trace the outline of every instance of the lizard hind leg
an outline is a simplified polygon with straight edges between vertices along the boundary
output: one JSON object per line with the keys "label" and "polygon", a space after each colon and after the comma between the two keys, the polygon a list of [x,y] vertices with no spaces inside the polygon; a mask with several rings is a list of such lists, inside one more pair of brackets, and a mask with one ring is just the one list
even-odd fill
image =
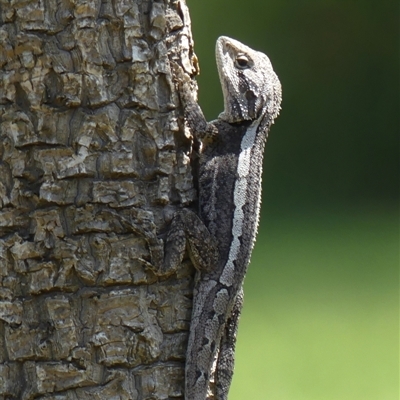
{"label": "lizard hind leg", "polygon": [[166,239],[165,252],[163,271],[166,274],[174,272],[182,261],[184,256],[185,249],[187,249],[192,262],[198,271],[204,272],[208,272],[215,268],[219,259],[219,255],[215,239],[210,233],[200,218],[191,210],[187,209],[183,209],[175,213]]}
{"label": "lizard hind leg", "polygon": [[197,270],[203,272],[209,272],[216,268],[219,258],[219,254],[215,239],[211,234],[203,222],[196,213],[188,209],[184,209],[179,212],[177,218],[182,220],[187,241],[187,249],[192,262]]}

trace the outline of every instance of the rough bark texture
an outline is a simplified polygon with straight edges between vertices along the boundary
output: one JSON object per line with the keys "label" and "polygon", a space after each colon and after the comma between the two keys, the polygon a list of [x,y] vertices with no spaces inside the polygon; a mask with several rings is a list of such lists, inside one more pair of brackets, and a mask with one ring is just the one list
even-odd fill
{"label": "rough bark texture", "polygon": [[178,100],[171,75],[170,60],[176,59],[190,75],[196,73],[188,12],[184,1],[96,0],[32,0],[14,1],[0,0],[0,399],[166,399],[183,397],[184,362],[190,317],[193,270],[188,261],[169,279],[159,279],[149,267],[162,259],[162,239],[174,210],[195,200],[190,164],[191,140],[185,133],[177,110]]}

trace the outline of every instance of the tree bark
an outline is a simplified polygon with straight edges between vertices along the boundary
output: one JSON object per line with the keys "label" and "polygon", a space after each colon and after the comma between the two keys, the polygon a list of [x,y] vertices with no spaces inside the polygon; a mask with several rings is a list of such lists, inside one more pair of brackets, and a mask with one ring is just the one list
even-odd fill
{"label": "tree bark", "polygon": [[193,77],[197,72],[187,8],[183,0],[146,1],[138,0],[46,0],[0,2],[0,399],[163,399],[183,397],[185,353],[191,314],[191,291],[194,271],[188,259],[170,278],[159,278],[152,269],[162,261],[163,238],[175,209],[192,204],[196,197],[190,165],[191,137],[184,129],[170,67],[174,59]]}

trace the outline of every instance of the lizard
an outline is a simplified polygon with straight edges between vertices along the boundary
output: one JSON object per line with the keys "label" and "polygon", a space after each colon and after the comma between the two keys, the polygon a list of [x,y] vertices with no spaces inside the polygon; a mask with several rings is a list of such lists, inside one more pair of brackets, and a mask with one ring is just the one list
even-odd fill
{"label": "lizard", "polygon": [[[255,241],[258,226],[261,200],[261,179],[264,148],[270,128],[280,111],[281,97],[281,85],[268,57],[261,52],[256,51],[236,40],[221,35],[216,42],[216,60],[224,101],[224,110],[215,121],[207,122],[200,107],[191,92],[189,85],[182,76],[178,88],[186,122],[194,137],[200,142],[198,179],[199,201],[199,214],[185,208],[175,214],[166,242],[165,266],[180,263],[186,248],[197,270],[193,295],[193,305],[185,367],[185,400],[205,400],[212,390],[215,400],[226,400],[233,375],[235,343],[239,317],[243,300],[242,285]],[[215,386],[211,390],[210,381],[213,375]]]}

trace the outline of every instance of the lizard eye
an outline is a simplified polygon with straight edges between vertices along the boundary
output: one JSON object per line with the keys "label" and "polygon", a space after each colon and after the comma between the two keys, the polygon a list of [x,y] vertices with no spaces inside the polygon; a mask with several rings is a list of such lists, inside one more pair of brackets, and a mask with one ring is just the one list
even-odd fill
{"label": "lizard eye", "polygon": [[245,69],[250,67],[250,61],[248,57],[244,54],[239,54],[236,58],[235,62],[235,66],[240,69]]}

